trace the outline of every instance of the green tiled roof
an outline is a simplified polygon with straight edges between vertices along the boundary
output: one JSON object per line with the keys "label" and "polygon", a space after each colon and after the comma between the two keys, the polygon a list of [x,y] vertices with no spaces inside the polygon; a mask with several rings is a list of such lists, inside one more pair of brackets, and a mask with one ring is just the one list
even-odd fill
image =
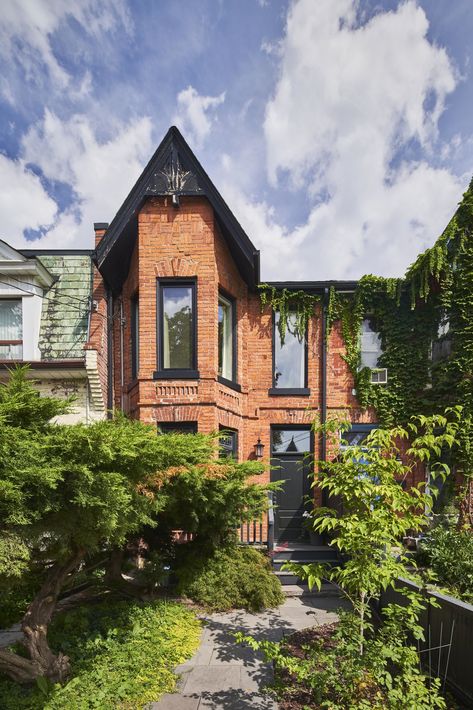
{"label": "green tiled roof", "polygon": [[44,295],[39,338],[39,346],[42,360],[81,358],[85,357],[83,347],[87,339],[89,307],[92,287],[92,263],[89,255],[42,255],[37,257],[52,275],[59,278]]}

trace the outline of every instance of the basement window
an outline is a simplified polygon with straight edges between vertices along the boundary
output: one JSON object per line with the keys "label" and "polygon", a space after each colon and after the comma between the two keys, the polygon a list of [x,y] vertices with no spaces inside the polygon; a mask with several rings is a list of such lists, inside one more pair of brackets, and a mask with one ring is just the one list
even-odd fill
{"label": "basement window", "polygon": [[22,360],[23,356],[23,330],[22,303],[22,299],[0,299],[0,360]]}

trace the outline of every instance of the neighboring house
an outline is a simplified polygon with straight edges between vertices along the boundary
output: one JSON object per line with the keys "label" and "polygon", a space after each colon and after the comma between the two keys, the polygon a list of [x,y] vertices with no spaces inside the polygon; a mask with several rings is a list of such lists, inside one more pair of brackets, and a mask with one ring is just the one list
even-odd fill
{"label": "neighboring house", "polygon": [[80,421],[88,422],[105,416],[105,404],[99,380],[97,354],[94,349],[86,349],[89,337],[92,303],[92,250],[16,250],[0,239],[0,380],[6,380],[9,368],[17,364],[28,364],[31,369],[29,376],[34,379],[40,392],[62,397],[74,395],[76,399],[72,412],[59,418],[60,422],[69,423]]}
{"label": "neighboring house", "polygon": [[[369,431],[373,415],[360,409],[353,391],[353,380],[342,354],[346,351],[338,328],[332,329],[328,354],[324,346],[324,315],[320,307],[310,322],[305,343],[288,334],[282,346],[271,310],[262,311],[258,285],[260,281],[259,254],[177,129],[171,128],[110,224],[96,223],[96,265],[93,294],[99,309],[91,315],[93,334],[89,341],[109,367],[102,369],[102,386],[108,388],[108,407],[119,407],[132,416],[166,430],[210,432],[225,428],[222,443],[226,452],[242,460],[254,458],[264,445],[264,457],[277,461],[269,477],[285,479],[284,492],[278,495],[275,523],[276,538],[296,541],[304,535],[304,496],[309,493],[309,453],[320,456],[325,442],[315,440],[310,428],[314,419],[341,410],[348,411],[359,432]],[[274,284],[325,296],[331,286],[340,291],[354,291],[355,281],[322,281]],[[379,340],[367,321],[365,331],[366,357],[375,363]],[[266,536],[266,528],[248,530],[247,537]]]}

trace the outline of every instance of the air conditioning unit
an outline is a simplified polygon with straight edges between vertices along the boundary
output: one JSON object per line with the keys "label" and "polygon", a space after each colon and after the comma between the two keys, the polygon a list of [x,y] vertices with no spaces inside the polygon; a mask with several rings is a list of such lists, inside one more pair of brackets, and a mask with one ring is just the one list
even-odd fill
{"label": "air conditioning unit", "polygon": [[388,373],[387,368],[371,368],[371,384],[387,384],[387,375]]}

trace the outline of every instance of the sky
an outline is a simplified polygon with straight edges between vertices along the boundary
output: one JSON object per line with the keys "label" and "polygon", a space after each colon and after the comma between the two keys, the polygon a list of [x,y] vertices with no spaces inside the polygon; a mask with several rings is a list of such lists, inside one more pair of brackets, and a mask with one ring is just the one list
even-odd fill
{"label": "sky", "polygon": [[473,71],[470,46],[473,33],[472,0],[164,0],[3,0],[0,23],[0,238],[19,248],[92,248],[94,222],[110,222],[170,125],[177,125],[261,254],[263,280],[355,279],[366,273],[400,277],[419,252],[432,245],[450,219],[473,174]]}

